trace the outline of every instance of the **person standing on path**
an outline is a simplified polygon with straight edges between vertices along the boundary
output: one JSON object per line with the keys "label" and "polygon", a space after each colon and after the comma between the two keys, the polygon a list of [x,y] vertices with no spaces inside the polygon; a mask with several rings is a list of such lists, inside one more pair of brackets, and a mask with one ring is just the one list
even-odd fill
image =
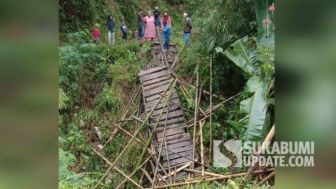
{"label": "person standing on path", "polygon": [[113,45],[115,42],[115,24],[112,16],[110,14],[107,19],[106,23],[108,30],[108,43]]}
{"label": "person standing on path", "polygon": [[155,22],[155,18],[152,16],[151,11],[148,11],[148,15],[145,18],[145,23],[146,25],[144,37],[147,41],[148,40],[154,41],[156,38]]}
{"label": "person standing on path", "polygon": [[160,26],[160,12],[158,7],[155,7],[154,14],[155,22],[155,26],[157,26],[155,27]]}
{"label": "person standing on path", "polygon": [[163,31],[163,40],[164,44],[163,42],[164,51],[167,52],[168,52],[169,48],[170,37],[171,31],[170,33],[171,29],[170,26],[166,21],[164,24],[164,28],[162,29]]}
{"label": "person standing on path", "polygon": [[191,25],[191,21],[188,15],[186,14],[188,13],[184,13],[184,39],[183,37],[185,46],[189,46],[190,44],[190,35],[192,27]]}
{"label": "person standing on path", "polygon": [[122,38],[124,41],[125,43],[127,40],[127,27],[125,23],[125,21],[123,21],[121,27],[120,26],[122,37]]}
{"label": "person standing on path", "polygon": [[144,23],[142,15],[142,12],[138,12],[137,16],[138,18],[138,36],[139,40],[142,40],[144,36]]}
{"label": "person standing on path", "polygon": [[167,24],[168,24],[170,28],[171,31],[172,27],[172,22],[171,18],[168,14],[168,12],[164,12],[164,16],[162,18],[161,27],[164,28],[166,23]]}
{"label": "person standing on path", "polygon": [[95,24],[95,26],[92,31],[92,35],[93,41],[94,43],[99,44],[100,40],[100,37],[101,33],[99,28],[99,24]]}

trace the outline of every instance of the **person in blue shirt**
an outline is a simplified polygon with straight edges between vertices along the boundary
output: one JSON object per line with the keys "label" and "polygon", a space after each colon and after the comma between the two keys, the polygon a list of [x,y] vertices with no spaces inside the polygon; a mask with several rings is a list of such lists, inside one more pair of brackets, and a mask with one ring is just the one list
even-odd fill
{"label": "person in blue shirt", "polygon": [[162,29],[163,33],[163,43],[164,51],[168,51],[169,50],[169,46],[171,31],[170,31],[171,29],[168,23],[164,23],[164,28]]}
{"label": "person in blue shirt", "polygon": [[108,31],[108,40],[109,44],[114,44],[115,42],[115,24],[112,16],[110,16],[112,15],[108,16],[106,23]]}
{"label": "person in blue shirt", "polygon": [[124,21],[123,20],[121,27],[120,26],[122,37],[122,39],[125,41],[127,41],[127,27]]}

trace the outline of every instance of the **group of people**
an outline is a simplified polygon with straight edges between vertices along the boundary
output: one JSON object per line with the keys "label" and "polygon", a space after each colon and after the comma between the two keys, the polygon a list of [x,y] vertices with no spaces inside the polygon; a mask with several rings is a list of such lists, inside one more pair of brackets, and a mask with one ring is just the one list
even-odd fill
{"label": "group of people", "polygon": [[[107,34],[108,38],[108,43],[113,45],[115,42],[115,26],[116,26],[112,16],[110,15],[109,15],[106,21],[107,30],[108,32]],[[100,42],[101,34],[101,32],[99,28],[99,24],[96,24],[92,31],[92,34],[93,42],[97,44]],[[122,36],[122,39],[125,41],[127,41],[127,27],[124,21],[123,21],[120,27],[121,32]]]}
{"label": "group of people", "polygon": [[[168,50],[169,48],[170,39],[172,27],[172,20],[168,12],[164,12],[162,18],[160,11],[158,7],[155,7],[154,11],[148,11],[146,16],[143,15],[143,12],[138,12],[137,16],[138,24],[138,29],[137,33],[138,35],[138,39],[142,41],[153,41],[157,39],[162,33],[162,38],[164,50]],[[190,34],[192,28],[190,18],[186,12],[183,16],[184,18],[184,35],[183,37],[184,43],[187,47],[190,43]],[[111,15],[107,17],[106,25],[108,32],[108,43],[113,45],[115,42],[115,27],[116,25]],[[100,25],[96,24],[92,32],[93,41],[96,43],[100,43],[100,31],[99,26]],[[124,21],[123,21],[120,27],[122,39],[125,41],[127,40],[127,27]]]}
{"label": "group of people", "polygon": [[162,31],[162,36],[164,49],[167,50],[169,49],[169,45],[172,26],[172,20],[170,16],[169,17],[168,12],[164,12],[164,14],[161,19],[160,14],[161,16],[161,14],[158,7],[155,7],[155,9],[153,12],[153,15],[151,11],[150,10],[144,18],[142,12],[138,12],[138,38],[141,40],[152,41],[156,40],[158,35],[160,35],[160,31]]}

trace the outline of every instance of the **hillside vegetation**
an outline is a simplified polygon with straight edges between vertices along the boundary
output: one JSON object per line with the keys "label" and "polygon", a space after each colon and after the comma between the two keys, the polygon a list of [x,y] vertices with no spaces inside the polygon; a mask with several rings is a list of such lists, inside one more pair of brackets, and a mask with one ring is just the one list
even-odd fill
{"label": "hillside vegetation", "polygon": [[[59,75],[59,182],[61,189],[80,188],[91,188],[100,182],[99,188],[113,188],[125,179],[122,175],[110,172],[103,181],[99,181],[109,166],[91,150],[92,146],[106,143],[116,126],[110,123],[119,121],[128,103],[139,88],[138,72],[144,64],[143,59],[150,47],[149,43],[141,44],[134,38],[124,43],[121,39],[119,29],[121,21],[125,20],[131,32],[137,30],[136,12],[151,10],[157,5],[162,11],[166,10],[172,15],[173,25],[172,43],[176,43],[181,52],[180,56],[181,62],[177,65],[176,72],[180,78],[196,86],[196,71],[199,70],[202,90],[210,91],[210,82],[212,82],[212,92],[220,98],[213,98],[213,105],[217,104],[230,97],[236,96],[213,114],[210,135],[210,123],[206,121],[204,132],[204,143],[206,156],[209,156],[210,138],[218,140],[238,139],[242,140],[261,141],[274,123],[274,14],[267,8],[275,1],[269,0],[260,0],[256,1],[248,0],[165,0],[76,0],[70,1],[60,0],[59,16],[60,20]],[[127,153],[117,165],[119,169],[129,173],[133,170],[142,151],[142,146],[133,143]],[[104,154],[111,159],[116,158],[130,137],[120,132],[115,135],[113,140],[104,147]],[[251,181],[245,181],[239,178],[228,182],[222,185],[217,182],[200,184],[195,188],[237,188],[242,185],[246,188],[272,188],[267,184],[258,187]],[[182,40],[183,26],[182,16],[184,11],[188,12],[191,16],[193,27],[192,41],[190,48],[184,48]],[[117,24],[116,43],[113,47],[107,44],[105,21],[108,14],[113,15]],[[190,98],[181,96],[181,101],[186,110],[186,118],[192,118],[195,107],[194,101],[196,92],[193,88],[189,88]],[[98,22],[102,31],[102,42],[97,45],[91,42],[91,29]],[[200,107],[207,110],[210,103],[209,95],[202,95]],[[123,128],[131,133],[135,131],[135,124],[128,124]],[[223,174],[233,171],[228,169],[215,169]],[[213,66],[213,79],[210,78],[210,61]],[[136,188],[132,183],[128,182],[124,188]],[[130,112],[137,112],[136,108],[132,107]],[[133,177],[140,179],[141,173]]]}

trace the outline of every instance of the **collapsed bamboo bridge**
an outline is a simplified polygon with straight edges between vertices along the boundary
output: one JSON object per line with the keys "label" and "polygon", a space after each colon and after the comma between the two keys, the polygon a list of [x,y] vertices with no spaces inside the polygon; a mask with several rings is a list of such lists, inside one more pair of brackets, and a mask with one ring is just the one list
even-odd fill
{"label": "collapsed bamboo bridge", "polygon": [[[179,97],[174,86],[171,64],[175,62],[170,60],[168,55],[168,65],[164,65],[164,58],[160,52],[159,44],[154,44],[152,48],[154,65],[161,65],[140,71],[138,75],[140,79],[142,87],[143,100],[146,114],[150,115],[148,122],[150,127],[150,131],[154,134],[152,144],[155,154],[160,161],[164,170],[158,170],[154,167],[152,171],[155,175],[158,172],[170,172],[174,170],[176,173],[172,175],[170,179],[174,182],[184,179],[189,174],[182,168],[188,168],[192,164],[199,159],[199,157],[192,144],[192,139],[186,129],[185,130],[187,123],[180,102]],[[176,52],[176,48],[173,44],[171,47],[173,53]],[[176,171],[177,168],[179,172]]]}
{"label": "collapsed bamboo bridge", "polygon": [[[199,74],[197,74],[197,82],[196,87],[179,79],[174,72],[174,68],[179,62],[179,54],[175,45],[171,45],[168,54],[162,51],[162,41],[151,44],[150,54],[151,60],[146,60],[138,74],[141,85],[138,91],[131,99],[125,110],[121,116],[121,121],[113,123],[114,129],[109,138],[102,147],[91,149],[98,155],[110,166],[105,173],[94,187],[98,189],[105,178],[113,169],[125,178],[125,179],[114,188],[124,189],[126,182],[132,183],[136,188],[179,188],[186,185],[189,186],[206,181],[224,181],[230,178],[244,176],[247,178],[254,174],[266,174],[260,182],[265,182],[274,176],[274,168],[261,169],[257,170],[252,165],[248,172],[238,173],[226,175],[210,171],[209,160],[211,157],[211,142],[210,145],[210,156],[207,160],[204,154],[203,137],[203,128],[206,120],[210,117],[210,126],[212,112],[218,110],[226,103],[241,94],[238,94],[226,99],[212,93],[210,87],[210,92],[200,89],[199,84]],[[126,153],[134,141],[144,147],[140,157],[134,157],[137,162],[135,169],[130,173],[124,173],[118,166],[118,162]],[[117,157],[112,163],[103,153],[103,149],[116,135],[120,131],[131,137]],[[180,97],[176,89],[177,84],[185,96],[193,97],[188,92],[187,88],[193,88],[196,92],[194,117],[188,120],[186,118],[185,113],[180,101]],[[199,105],[202,94],[210,96],[210,105],[208,109],[202,110]],[[141,102],[135,115],[130,113],[130,107],[134,104],[135,99],[140,96],[140,102]],[[133,134],[123,128],[130,121],[136,122],[136,129]],[[222,102],[212,106],[211,98],[216,98]],[[141,173],[141,180],[135,180],[134,175]],[[268,140],[271,140],[275,132],[269,134]]]}

